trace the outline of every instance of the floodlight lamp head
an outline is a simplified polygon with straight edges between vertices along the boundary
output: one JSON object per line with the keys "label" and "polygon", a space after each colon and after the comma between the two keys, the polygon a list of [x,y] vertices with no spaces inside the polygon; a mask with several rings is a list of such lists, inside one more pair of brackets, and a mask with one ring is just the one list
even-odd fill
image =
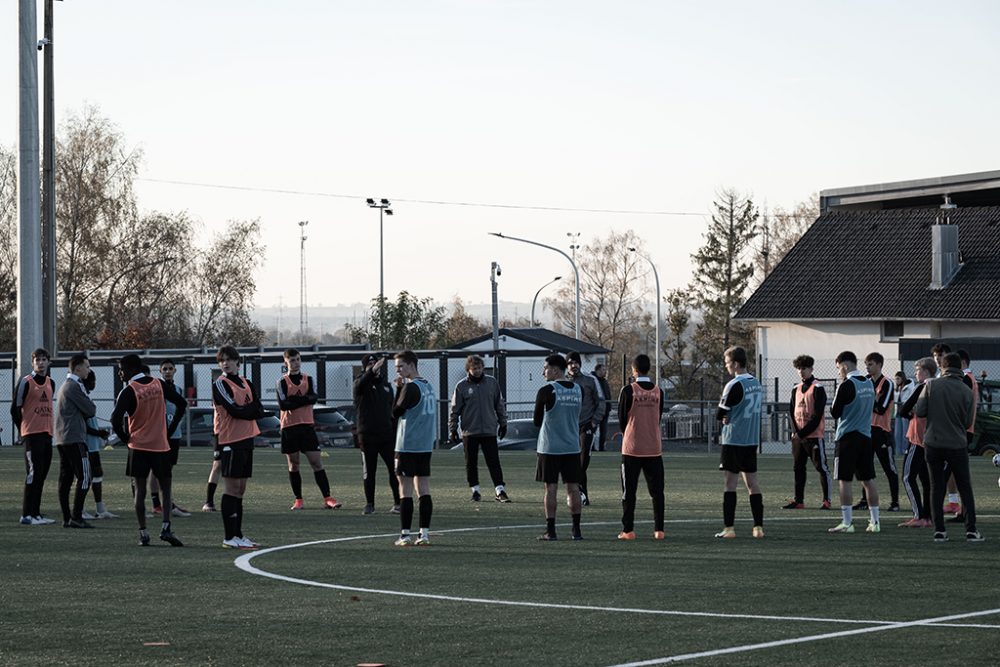
{"label": "floodlight lamp head", "polygon": [[366,201],[367,205],[371,207],[375,206],[375,200],[372,198],[367,198]]}
{"label": "floodlight lamp head", "polygon": [[389,206],[390,204],[389,200],[385,198],[380,199],[380,203],[384,206]]}
{"label": "floodlight lamp head", "polygon": [[628,247],[628,250],[631,252],[637,252],[637,249],[634,247]]}
{"label": "floodlight lamp head", "polygon": [[385,210],[384,208],[385,215],[389,216],[394,215],[394,211],[390,208],[386,208]]}

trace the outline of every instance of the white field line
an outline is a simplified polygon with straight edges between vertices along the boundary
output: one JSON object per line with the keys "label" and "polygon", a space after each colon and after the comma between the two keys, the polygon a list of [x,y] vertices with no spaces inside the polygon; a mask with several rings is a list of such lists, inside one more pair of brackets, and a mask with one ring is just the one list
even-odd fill
{"label": "white field line", "polygon": [[[344,591],[453,602],[523,607],[669,616],[759,620],[815,622],[819,623],[894,626],[900,622],[869,619],[854,619],[796,616],[721,613],[566,604],[478,598],[359,587],[324,582],[282,575],[265,571],[253,565],[251,561],[259,556],[291,549],[312,546],[373,539],[391,539],[397,537],[397,533],[375,534],[335,538],[278,546],[245,553],[235,559],[235,565],[246,573],[296,584]],[[537,523],[520,525],[458,528],[431,532],[435,534],[530,529],[539,527]],[[620,522],[586,522],[583,526],[616,525]],[[807,517],[795,518],[789,517],[784,520],[805,520]],[[681,520],[686,523],[699,520]]]}
{"label": "white field line", "polygon": [[759,650],[797,644],[871,633],[919,626],[948,625],[949,621],[996,614],[1000,613],[1000,608],[912,621],[895,623],[802,637],[705,651],[614,665],[613,667],[644,667],[674,663],[708,657]]}

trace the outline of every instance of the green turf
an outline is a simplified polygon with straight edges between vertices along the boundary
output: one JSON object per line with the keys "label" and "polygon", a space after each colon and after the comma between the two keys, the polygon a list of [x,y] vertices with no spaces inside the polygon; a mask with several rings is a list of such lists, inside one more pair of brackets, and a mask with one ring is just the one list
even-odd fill
{"label": "green turf", "polygon": [[[966,544],[959,526],[951,526],[952,543],[932,544],[930,531],[894,527],[908,514],[883,514],[883,534],[828,535],[825,530],[840,520],[837,512],[779,510],[791,490],[790,459],[782,456],[761,457],[761,477],[765,498],[767,539],[751,540],[745,494],[740,493],[736,541],[711,538],[720,527],[721,479],[714,456],[666,454],[668,540],[653,542],[649,501],[640,499],[636,542],[617,542],[620,514],[617,454],[596,454],[591,465],[592,506],[584,512],[584,542],[570,542],[568,526],[561,526],[559,543],[535,542],[543,527],[540,485],[534,482],[534,453],[510,451],[502,456],[512,504],[495,504],[487,487],[484,503],[469,502],[461,454],[448,451],[434,454],[432,485],[434,509],[432,548],[393,548],[399,518],[390,514],[384,468],[378,471],[378,514],[363,517],[359,453],[339,449],[325,460],[343,510],[323,511],[309,472],[303,474],[307,510],[293,514],[282,455],[258,449],[246,503],[245,532],[266,547],[368,535],[375,537],[262,553],[251,564],[269,573],[358,588],[472,598],[478,601],[426,599],[309,586],[255,576],[233,565],[240,553],[221,549],[221,517],[200,513],[173,522],[186,547],[177,550],[155,539],[159,521],[149,520],[155,546],[139,549],[121,451],[104,452],[107,504],[121,519],[97,522],[93,532],[18,525],[23,467],[19,449],[1,448],[0,459],[0,665],[187,664],[420,665],[610,665],[873,627],[880,621],[910,621],[1000,608],[996,571],[1000,549],[1000,500],[995,469],[986,459],[972,461],[984,544]],[[996,664],[994,644],[1000,613],[954,621],[993,628],[920,626],[699,658],[692,665]],[[209,461],[207,450],[184,451],[175,473],[178,500],[193,510],[201,507]],[[43,500],[43,512],[58,517],[54,469]],[[496,605],[495,600],[601,607],[589,609]],[[810,471],[806,503],[819,506],[818,481]],[[656,615],[637,610],[669,610],[722,616]],[[811,617],[830,620],[757,619],[725,615]],[[560,523],[569,521],[568,509],[560,503]],[[854,519],[861,532],[867,512]]]}

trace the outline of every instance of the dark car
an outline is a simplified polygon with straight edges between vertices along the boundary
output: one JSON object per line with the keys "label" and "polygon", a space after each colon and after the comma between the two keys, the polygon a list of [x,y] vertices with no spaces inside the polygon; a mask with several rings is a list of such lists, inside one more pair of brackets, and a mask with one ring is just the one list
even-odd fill
{"label": "dark car", "polygon": [[338,408],[330,407],[314,407],[314,414],[315,428],[322,444],[327,446],[348,448],[354,446],[354,423],[346,417]]}
{"label": "dark car", "polygon": [[979,405],[975,421],[974,436],[969,446],[970,455],[992,456],[1000,452],[1000,381],[983,379],[979,382],[980,396]]}

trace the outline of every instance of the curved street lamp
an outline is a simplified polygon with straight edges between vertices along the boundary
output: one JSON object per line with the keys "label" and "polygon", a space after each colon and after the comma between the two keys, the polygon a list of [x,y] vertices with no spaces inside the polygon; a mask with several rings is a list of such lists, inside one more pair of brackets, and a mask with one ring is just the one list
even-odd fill
{"label": "curved street lamp", "polygon": [[575,282],[575,339],[580,340],[580,286],[578,269],[575,260],[558,248],[522,238],[507,236],[501,233],[492,232],[488,234],[504,239],[522,242],[555,251],[567,259],[571,264],[574,270]]}
{"label": "curved street lamp", "polygon": [[535,311],[537,300],[539,295],[545,288],[554,283],[560,280],[563,276],[556,276],[554,279],[546,283],[541,287],[538,290],[535,294],[532,302],[530,322],[532,327],[536,326]]}
{"label": "curved street lamp", "polygon": [[659,386],[660,372],[660,330],[661,308],[660,284],[656,267],[650,258],[646,255],[638,252],[635,247],[628,247],[629,251],[637,254],[648,262],[654,274],[656,289],[656,310],[655,333],[655,379],[657,386]]}

